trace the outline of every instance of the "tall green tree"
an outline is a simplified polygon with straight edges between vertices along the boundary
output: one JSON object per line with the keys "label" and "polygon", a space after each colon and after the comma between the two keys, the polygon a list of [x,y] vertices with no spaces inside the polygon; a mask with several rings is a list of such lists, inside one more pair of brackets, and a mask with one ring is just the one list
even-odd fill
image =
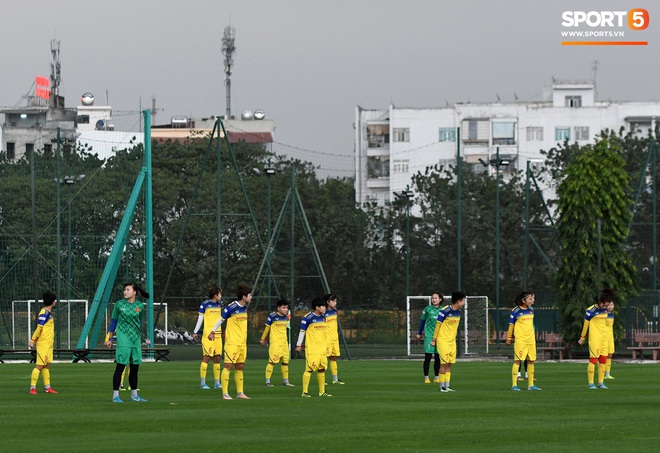
{"label": "tall green tree", "polygon": [[[632,214],[632,202],[630,198],[630,177],[626,169],[626,162],[620,142],[604,134],[593,145],[571,146],[572,154],[571,160],[565,168],[557,173],[560,181],[557,191],[558,198],[559,232],[562,244],[562,265],[557,275],[557,284],[560,294],[561,330],[568,342],[577,339],[583,322],[584,312],[601,289],[605,287],[614,288],[621,300],[637,291],[636,271],[626,246]],[[599,246],[601,267],[598,268]]]}

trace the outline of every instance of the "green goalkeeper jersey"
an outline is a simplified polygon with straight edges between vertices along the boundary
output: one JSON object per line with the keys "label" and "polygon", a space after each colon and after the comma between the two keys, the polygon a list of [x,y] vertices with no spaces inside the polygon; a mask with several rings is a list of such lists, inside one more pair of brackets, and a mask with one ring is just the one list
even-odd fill
{"label": "green goalkeeper jersey", "polygon": [[144,312],[144,303],[138,300],[132,303],[127,301],[125,298],[115,303],[111,318],[117,321],[115,333],[117,340],[117,346],[136,347],[140,347],[141,343],[141,323]]}

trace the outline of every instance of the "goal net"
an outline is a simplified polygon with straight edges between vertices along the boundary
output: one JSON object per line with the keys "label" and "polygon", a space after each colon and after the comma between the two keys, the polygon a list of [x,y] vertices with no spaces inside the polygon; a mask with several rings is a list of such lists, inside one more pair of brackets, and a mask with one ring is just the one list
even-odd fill
{"label": "goal net", "polygon": [[[75,348],[88,315],[89,300],[67,300],[61,299],[54,309],[55,335],[54,347],[69,349]],[[35,306],[35,300],[12,300],[11,328],[12,338],[11,344],[13,348],[19,348],[26,347],[36,325],[37,316],[43,305],[43,301],[39,300]],[[155,327],[155,345],[167,345],[171,334],[168,329],[168,309],[167,304],[154,303],[155,310],[162,304],[164,315]],[[112,311],[112,305],[106,309],[103,322],[104,331],[107,331]],[[89,338],[85,338],[85,347],[89,348]]]}
{"label": "goal net", "polygon": [[[59,333],[59,347],[70,349],[75,346],[80,335],[88,313],[88,300],[78,299],[80,300],[60,300],[54,310],[55,334],[55,347],[58,347],[58,331]],[[43,301],[39,300],[35,305],[35,300],[13,300],[12,305],[12,347],[26,347],[36,325],[37,316],[43,305]]]}
{"label": "goal net", "polygon": [[[458,332],[459,340],[459,355],[479,355],[488,353],[489,343],[488,296],[468,296],[462,312],[461,324]],[[431,304],[431,296],[407,296],[407,317],[406,315],[407,339],[407,354],[411,356],[424,354],[424,341],[416,339],[416,335],[424,308]],[[442,306],[447,305],[446,296]]]}

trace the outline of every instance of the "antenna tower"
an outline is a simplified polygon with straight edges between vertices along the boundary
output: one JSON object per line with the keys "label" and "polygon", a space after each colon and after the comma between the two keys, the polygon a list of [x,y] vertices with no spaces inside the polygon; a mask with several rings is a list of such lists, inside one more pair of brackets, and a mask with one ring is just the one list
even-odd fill
{"label": "antenna tower", "polygon": [[599,62],[598,60],[594,60],[592,68],[593,72],[594,92],[594,98],[596,101],[597,97],[597,73],[599,69]]}
{"label": "antenna tower", "polygon": [[156,105],[156,98],[154,95],[151,99],[152,103],[151,109],[152,124],[156,124],[156,120],[155,119],[158,112],[159,111],[164,111],[164,108],[157,108]]}
{"label": "antenna tower", "polygon": [[60,48],[60,41],[55,39],[51,40],[51,52],[53,60],[51,63],[51,73],[50,77],[51,83],[51,93],[56,96],[59,95],[59,87],[61,80]]}
{"label": "antenna tower", "polygon": [[224,29],[222,41],[222,52],[225,56],[224,63],[226,94],[226,118],[231,120],[231,81],[230,77],[232,73],[233,59],[233,55],[236,51],[235,40],[235,29],[230,26],[226,26]]}

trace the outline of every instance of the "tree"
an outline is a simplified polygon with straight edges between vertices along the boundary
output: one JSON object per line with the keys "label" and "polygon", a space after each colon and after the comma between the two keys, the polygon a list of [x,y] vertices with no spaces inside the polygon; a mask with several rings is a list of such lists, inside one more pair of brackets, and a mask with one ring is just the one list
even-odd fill
{"label": "tree", "polygon": [[[570,146],[572,153],[570,162],[563,168],[556,168],[559,179],[558,191],[559,232],[562,244],[562,265],[557,274],[557,284],[560,296],[560,312],[562,333],[568,341],[576,339],[581,328],[585,310],[603,287],[613,288],[623,301],[627,295],[636,293],[636,271],[626,247],[632,213],[631,190],[623,150],[619,141],[607,135],[603,135],[592,145],[581,146],[575,145]],[[599,245],[602,249],[600,270],[598,266]]]}
{"label": "tree", "polygon": [[[435,167],[419,173],[413,179],[420,216],[415,221],[414,240],[412,244],[414,288],[420,288],[427,293],[444,289],[455,290],[458,278],[457,271],[458,211],[456,178],[457,168],[451,167],[447,169]],[[462,163],[461,211],[461,268],[463,290],[472,295],[483,294],[494,300],[495,260],[496,178],[489,176],[485,166]],[[500,277],[502,306],[509,306],[522,288],[524,241],[525,194],[521,171],[500,180]],[[531,200],[531,221],[535,224],[542,224],[548,220],[537,196]],[[551,281],[547,266],[539,263],[538,267],[543,267],[546,272],[538,272],[532,276],[531,285],[537,288],[548,287]]]}

